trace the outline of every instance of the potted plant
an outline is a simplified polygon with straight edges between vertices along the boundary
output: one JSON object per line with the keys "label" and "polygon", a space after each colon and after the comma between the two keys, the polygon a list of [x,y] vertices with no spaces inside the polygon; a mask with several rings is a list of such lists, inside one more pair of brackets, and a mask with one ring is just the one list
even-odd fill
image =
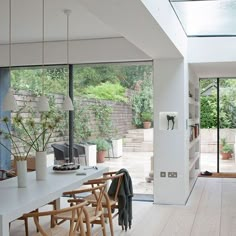
{"label": "potted plant", "polygon": [[[24,106],[18,111],[16,113],[12,120],[12,121],[7,117],[3,117],[2,121],[5,125],[5,129],[0,130],[0,136],[11,141],[11,148],[8,148],[0,139],[0,145],[7,149],[14,157],[14,161],[26,161],[32,149],[36,151],[36,155],[41,157],[35,159],[36,163],[36,174],[37,180],[46,179],[46,154],[47,146],[51,138],[53,133],[58,130],[59,125],[62,120],[62,116],[58,112],[54,110],[50,110],[49,112],[43,112],[39,114],[28,107]],[[41,176],[37,169],[37,162],[43,159],[44,165],[44,172]],[[28,117],[24,117],[24,113],[28,113],[30,115]]]}
{"label": "potted plant", "polygon": [[110,146],[109,144],[105,139],[101,138],[99,140],[98,138],[95,142],[97,146],[97,162],[99,163],[103,163],[105,160],[106,152],[109,148]]}
{"label": "potted plant", "polygon": [[144,129],[147,129],[151,127],[152,122],[153,118],[152,117],[152,113],[150,112],[142,112],[141,115],[141,121],[142,119]]}
{"label": "potted plant", "polygon": [[232,146],[227,143],[225,143],[225,144],[222,148],[221,153],[223,161],[224,160],[230,159],[232,156],[233,150]]}

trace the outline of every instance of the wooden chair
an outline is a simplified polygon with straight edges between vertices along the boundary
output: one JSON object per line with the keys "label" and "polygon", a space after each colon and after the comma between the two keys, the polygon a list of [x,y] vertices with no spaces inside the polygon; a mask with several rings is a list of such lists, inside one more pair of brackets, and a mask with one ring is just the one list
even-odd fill
{"label": "wooden chair", "polygon": [[[39,232],[34,234],[36,236],[38,235],[49,236],[53,235],[58,236],[72,236],[76,235],[85,236],[85,233],[82,221],[82,215],[84,208],[84,206],[88,203],[85,201],[63,209],[61,209],[43,212],[34,212],[22,215],[26,218],[33,217],[36,226]],[[71,216],[71,220],[69,228],[66,228],[58,225],[56,220],[55,220],[58,215],[60,215],[61,214],[68,214]],[[52,219],[53,217],[53,227],[46,228],[41,225],[39,221],[40,217],[51,216]]]}
{"label": "wooden chair", "polygon": [[[101,184],[101,185],[94,187],[90,187],[85,189],[81,189],[70,191],[63,193],[66,195],[70,195],[74,198],[67,201],[72,204],[79,204],[82,200],[82,202],[86,200],[82,197],[84,196],[80,197],[80,194],[86,193],[90,193],[93,195],[96,202],[96,205],[93,206],[86,201],[88,204],[84,207],[83,211],[83,215],[82,217],[83,221],[86,225],[86,230],[87,228],[86,234],[87,236],[91,236],[92,234],[91,224],[100,224],[102,229],[103,235],[104,236],[106,236],[106,231],[105,227],[104,214],[101,202],[105,192],[106,184]],[[60,223],[58,224],[62,223],[67,220],[71,221],[74,219],[72,219],[70,214],[60,214],[55,217],[55,219]]]}
{"label": "wooden chair", "polygon": [[[25,236],[29,236],[29,232],[28,221],[28,217],[26,215],[25,213],[23,216],[22,216],[15,220],[22,220],[24,221],[25,231]],[[48,205],[52,205],[54,211],[55,209],[56,211],[56,200],[53,201],[48,203]],[[40,210],[36,209],[35,210],[29,213],[26,214],[35,213],[38,213],[39,211]],[[52,227],[54,223],[53,222],[53,218],[51,218],[51,227]],[[10,224],[11,226],[11,223]]]}
{"label": "wooden chair", "polygon": [[[84,184],[88,184],[92,185],[92,187],[98,186],[101,184],[102,184],[106,183],[110,181],[117,181],[117,187],[115,193],[112,197],[108,195],[107,191],[105,191],[104,196],[102,200],[102,206],[105,210],[104,215],[105,218],[108,218],[109,222],[110,230],[111,235],[114,236],[113,222],[113,218],[117,216],[119,212],[115,212],[115,209],[118,209],[118,196],[120,188],[123,178],[123,172],[122,174],[118,174],[116,175],[117,172],[107,172],[103,174],[103,178],[101,178],[90,180]],[[96,204],[96,200],[93,195],[88,195],[90,196],[85,197],[85,201],[86,200],[92,204]]]}

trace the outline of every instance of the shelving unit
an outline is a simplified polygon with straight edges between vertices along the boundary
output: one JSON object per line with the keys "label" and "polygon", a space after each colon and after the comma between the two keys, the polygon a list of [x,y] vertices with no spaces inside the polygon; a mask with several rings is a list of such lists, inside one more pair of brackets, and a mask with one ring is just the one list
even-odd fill
{"label": "shelving unit", "polygon": [[188,122],[189,128],[189,177],[189,190],[191,191],[192,188],[195,182],[200,171],[200,118],[199,93],[199,86],[197,82],[198,81],[189,81],[189,118]]}

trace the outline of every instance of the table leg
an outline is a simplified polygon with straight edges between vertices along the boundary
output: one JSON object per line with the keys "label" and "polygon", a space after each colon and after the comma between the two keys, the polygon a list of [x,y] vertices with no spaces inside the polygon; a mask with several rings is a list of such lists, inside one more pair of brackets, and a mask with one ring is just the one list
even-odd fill
{"label": "table leg", "polygon": [[9,222],[6,220],[1,216],[0,217],[0,235],[8,236],[10,235],[9,228]]}

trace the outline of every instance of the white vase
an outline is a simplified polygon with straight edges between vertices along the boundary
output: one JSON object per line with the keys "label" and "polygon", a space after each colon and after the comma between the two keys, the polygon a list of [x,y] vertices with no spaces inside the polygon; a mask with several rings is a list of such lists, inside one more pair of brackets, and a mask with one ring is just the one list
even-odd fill
{"label": "white vase", "polygon": [[36,180],[46,180],[47,178],[47,160],[46,151],[41,151],[43,152],[36,152],[35,162],[36,172]]}
{"label": "white vase", "polygon": [[19,160],[17,161],[16,162],[17,174],[17,178],[18,186],[19,188],[23,188],[27,187],[27,160]]}

